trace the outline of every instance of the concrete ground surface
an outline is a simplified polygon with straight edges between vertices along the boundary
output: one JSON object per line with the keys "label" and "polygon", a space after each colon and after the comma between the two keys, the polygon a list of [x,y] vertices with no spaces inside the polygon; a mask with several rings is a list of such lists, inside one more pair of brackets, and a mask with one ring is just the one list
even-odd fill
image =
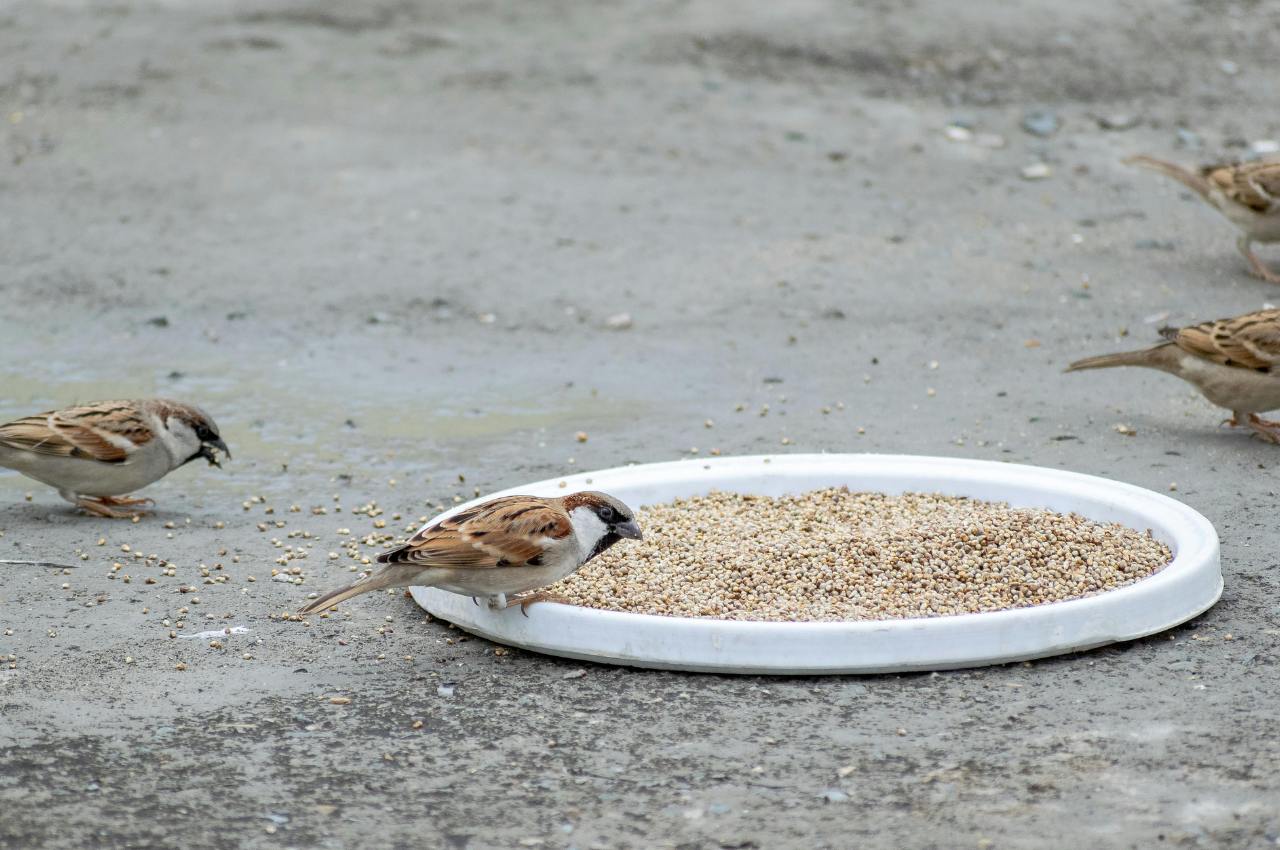
{"label": "concrete ground surface", "polygon": [[[215,415],[235,456],[221,471],[192,464],[147,490],[159,510],[136,524],[80,516],[45,486],[0,473],[0,558],[65,561],[73,570],[0,566],[0,771],[0,847],[431,848],[1270,847],[1279,841],[1277,448],[1217,425],[1224,416],[1178,380],[1149,371],[1060,374],[1075,357],[1146,344],[1158,327],[1256,310],[1280,291],[1248,276],[1228,225],[1177,187],[1119,164],[1143,151],[1187,162],[1248,155],[1280,136],[1280,7],[1252,2],[838,2],[365,3],[18,0],[0,6],[0,410],[6,418],[80,400],[153,394],[198,400]],[[710,453],[861,451],[965,456],[1070,468],[1175,493],[1220,529],[1226,594],[1205,616],[1152,639],[1034,663],[921,675],[778,679],[651,672],[555,660],[465,637],[395,593],[366,596],[307,624],[281,619],[311,593],[350,579],[349,537],[364,557],[443,503],[569,471],[685,457]],[[302,584],[270,580],[271,570],[296,567]],[[288,545],[310,556],[276,565]]]}

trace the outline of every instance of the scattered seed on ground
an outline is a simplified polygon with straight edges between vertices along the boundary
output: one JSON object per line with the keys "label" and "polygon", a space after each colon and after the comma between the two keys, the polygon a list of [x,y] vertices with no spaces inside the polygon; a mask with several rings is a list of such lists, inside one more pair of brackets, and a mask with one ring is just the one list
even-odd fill
{"label": "scattered seed on ground", "polygon": [[1146,533],[1069,514],[935,494],[908,493],[898,496],[833,488],[774,498],[721,492],[639,509],[638,520],[645,533],[643,541],[614,547],[550,589],[571,603],[594,608],[673,616],[772,621],[867,620],[940,616],[1018,608],[1090,596],[1131,584],[1163,568],[1172,558],[1169,548]]}

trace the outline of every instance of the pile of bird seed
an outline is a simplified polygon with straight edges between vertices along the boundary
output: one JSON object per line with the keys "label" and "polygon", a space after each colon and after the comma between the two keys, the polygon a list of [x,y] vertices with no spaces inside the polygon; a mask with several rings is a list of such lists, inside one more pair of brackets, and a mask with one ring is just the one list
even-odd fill
{"label": "pile of bird seed", "polygon": [[643,542],[623,541],[550,589],[574,605],[649,614],[739,620],[803,621],[870,620],[939,616],[1017,608],[1089,596],[1131,584],[1163,568],[1171,561],[1170,549],[1147,534],[1119,525],[1038,509],[1013,509],[1006,504],[932,494],[909,493],[898,496],[834,488],[775,498],[719,492],[641,509],[636,517],[644,532]]}

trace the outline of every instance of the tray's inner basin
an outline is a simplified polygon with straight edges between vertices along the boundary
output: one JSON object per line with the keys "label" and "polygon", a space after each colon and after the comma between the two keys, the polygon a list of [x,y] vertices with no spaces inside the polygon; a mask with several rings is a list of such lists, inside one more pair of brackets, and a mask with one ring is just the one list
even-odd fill
{"label": "tray's inner basin", "polygon": [[645,505],[637,512],[646,539],[618,544],[551,589],[566,602],[587,607],[653,615],[781,622],[865,620],[930,617],[1004,610],[1082,598],[1128,586],[1164,568],[1173,557],[1169,547],[1145,531],[1069,513],[937,493],[857,492],[845,487],[826,487],[774,496],[713,490],[708,494]]}

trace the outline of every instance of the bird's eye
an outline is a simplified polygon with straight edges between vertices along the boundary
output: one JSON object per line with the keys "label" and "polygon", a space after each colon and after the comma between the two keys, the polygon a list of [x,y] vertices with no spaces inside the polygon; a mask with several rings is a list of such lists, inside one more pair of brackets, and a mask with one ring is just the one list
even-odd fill
{"label": "bird's eye", "polygon": [[601,520],[607,523],[613,521],[615,517],[615,512],[613,508],[609,506],[604,506],[598,511],[598,515]]}
{"label": "bird's eye", "polygon": [[195,430],[196,435],[199,440],[203,442],[210,441],[216,438],[207,426],[199,425]]}

